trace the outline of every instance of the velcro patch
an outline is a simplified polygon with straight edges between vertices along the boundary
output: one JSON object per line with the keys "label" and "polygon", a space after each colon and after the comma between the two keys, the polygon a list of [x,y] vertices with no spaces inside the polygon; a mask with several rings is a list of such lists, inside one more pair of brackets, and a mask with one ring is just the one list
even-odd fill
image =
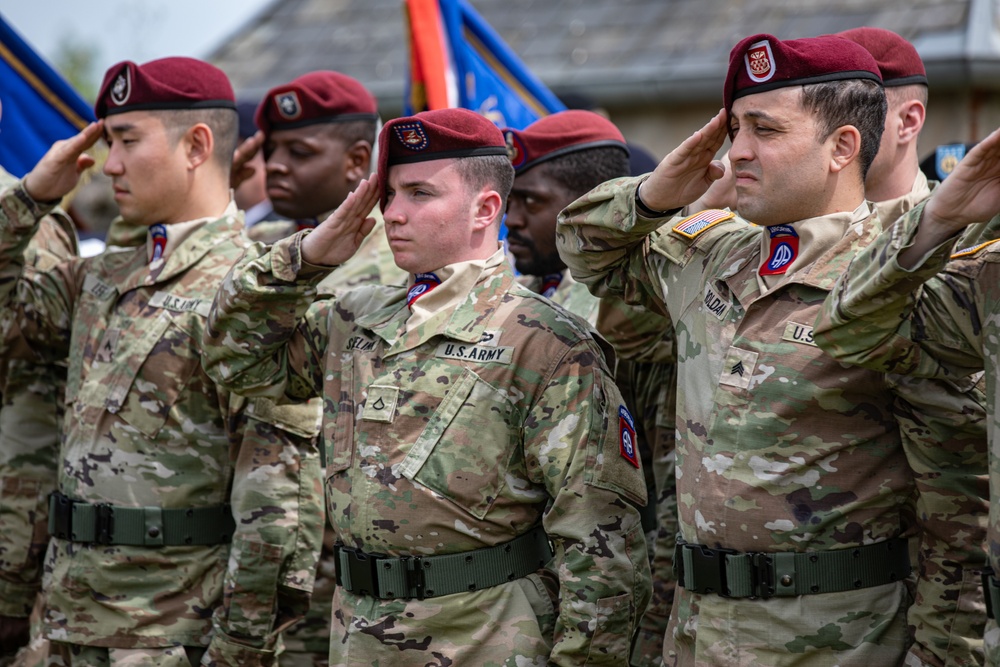
{"label": "velcro patch", "polygon": [[120,328],[111,328],[106,329],[94,357],[94,364],[101,363],[110,363],[114,356],[121,333]]}
{"label": "velcro patch", "polygon": [[703,303],[706,309],[714,315],[721,321],[725,318],[730,308],[730,303],[724,300],[706,283],[705,290],[705,295]]}
{"label": "velcro patch", "polygon": [[357,335],[349,337],[345,345],[345,351],[352,351],[369,352],[373,350],[376,343],[374,339],[371,339],[364,336]]}
{"label": "velcro patch", "polygon": [[393,421],[395,414],[399,391],[398,387],[390,386],[370,385],[368,389],[362,415],[362,420],[389,423]]}
{"label": "velcro patch", "polygon": [[620,443],[620,451],[623,458],[624,458],[636,468],[640,467],[637,450],[634,421],[626,406],[620,404],[619,411]]}
{"label": "velcro patch", "polygon": [[691,239],[715,225],[721,222],[734,218],[734,212],[717,209],[709,209],[688,217],[677,223],[672,229],[673,232],[684,237]]}
{"label": "velcro patch", "polygon": [[150,298],[149,304],[151,307],[160,308],[176,312],[194,312],[202,316],[208,317],[211,306],[211,302],[207,300],[186,298],[170,294],[166,292],[158,291]]}
{"label": "velcro patch", "polygon": [[496,363],[508,365],[512,362],[514,347],[489,346],[450,342],[446,342],[439,345],[436,351],[436,357],[483,363]]}
{"label": "velcro patch", "polygon": [[962,249],[951,255],[952,259],[963,257],[975,254],[980,250],[995,243],[1000,240],[1000,239],[992,239],[994,240],[987,241],[974,246]]}
{"label": "velcro patch", "polygon": [[782,340],[817,347],[813,337],[813,327],[809,325],[801,324],[793,322],[788,322],[783,333]]}
{"label": "velcro patch", "polygon": [[497,329],[498,330],[484,330],[478,343],[478,346],[485,347],[497,347],[499,343],[500,339],[501,330]]}
{"label": "velcro patch", "polygon": [[117,292],[115,287],[102,281],[92,274],[87,274],[84,279],[83,290],[87,293],[101,300],[107,300],[114,296]]}
{"label": "velcro patch", "polygon": [[758,353],[753,351],[745,350],[735,347],[730,347],[723,365],[719,384],[745,389],[749,387],[755,369]]}

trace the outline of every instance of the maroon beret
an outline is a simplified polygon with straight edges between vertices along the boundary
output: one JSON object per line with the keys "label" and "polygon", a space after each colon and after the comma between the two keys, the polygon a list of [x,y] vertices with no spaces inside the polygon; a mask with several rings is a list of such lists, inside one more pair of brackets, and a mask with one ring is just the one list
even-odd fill
{"label": "maroon beret", "polygon": [[724,105],[727,112],[731,111],[734,100],[743,96],[787,87],[849,79],[869,79],[881,83],[878,65],[868,51],[862,47],[832,35],[782,41],[769,34],[757,34],[744,39],[732,49],[724,91]]}
{"label": "maroon beret", "polygon": [[377,119],[376,101],[370,92],[354,78],[334,71],[314,71],[301,76],[285,84],[277,86],[267,92],[256,112],[255,123],[265,134],[273,130],[290,129],[319,123],[340,122]]}
{"label": "maroon beret", "polygon": [[413,116],[394,119],[385,124],[380,133],[378,143],[379,158],[378,171],[380,186],[380,207],[384,210],[386,203],[386,190],[389,166],[443,159],[499,155],[508,156],[504,136],[496,125],[478,113],[465,109],[456,108],[421,112]]}
{"label": "maroon beret", "polygon": [[878,64],[885,87],[901,86],[915,84],[928,84],[925,67],[914,46],[907,40],[889,30],[871,27],[861,27],[837,33],[836,36],[844,38],[862,46],[871,54]]}
{"label": "maroon beret", "polygon": [[584,110],[567,110],[543,117],[522,130],[507,128],[503,130],[506,139],[508,154],[517,173],[523,172],[538,164],[566,154],[593,148],[608,147],[621,148],[627,156],[629,152],[622,134],[613,123],[597,113]]}
{"label": "maroon beret", "polygon": [[179,110],[205,108],[225,108],[236,109],[235,97],[231,83],[223,71],[207,62],[187,57],[169,57],[151,61],[141,65],[128,61],[118,63],[107,70],[95,103],[95,115],[100,118],[115,114],[141,110]]}

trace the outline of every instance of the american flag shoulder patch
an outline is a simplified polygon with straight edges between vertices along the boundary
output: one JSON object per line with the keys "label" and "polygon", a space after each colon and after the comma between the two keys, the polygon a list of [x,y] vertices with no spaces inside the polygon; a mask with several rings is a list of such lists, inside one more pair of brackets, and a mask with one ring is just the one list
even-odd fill
{"label": "american flag shoulder patch", "polygon": [[975,254],[980,250],[995,243],[1000,240],[1000,239],[992,239],[992,240],[981,243],[980,244],[962,249],[952,254],[950,258],[954,259],[969,256]]}
{"label": "american flag shoulder patch", "polygon": [[700,212],[686,218],[677,223],[672,229],[673,232],[687,238],[692,239],[704,231],[721,222],[734,218],[735,214],[731,211],[716,209],[708,209]]}

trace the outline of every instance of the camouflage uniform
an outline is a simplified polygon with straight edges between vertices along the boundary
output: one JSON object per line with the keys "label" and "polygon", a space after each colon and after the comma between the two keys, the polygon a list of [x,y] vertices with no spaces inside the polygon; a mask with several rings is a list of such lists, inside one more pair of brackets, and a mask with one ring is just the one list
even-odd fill
{"label": "camouflage uniform", "polygon": [[[43,274],[24,264],[23,252],[48,207],[34,203],[19,185],[0,194],[0,329],[15,355],[26,345],[50,362],[68,358],[67,405],[58,476],[58,490],[96,514],[94,504],[107,503],[119,514],[107,526],[113,531],[126,532],[125,517],[144,516],[137,527],[142,546],[61,539],[54,535],[46,557],[44,633],[65,654],[68,646],[105,647],[112,655],[141,650],[160,654],[176,646],[209,647],[204,660],[224,664],[265,664],[272,661],[275,633],[302,613],[312,585],[320,539],[320,472],[314,458],[298,450],[288,435],[313,436],[316,426],[293,410],[224,393],[202,372],[200,341],[210,300],[225,273],[244,250],[241,220],[232,206],[221,219],[186,223],[188,234],[161,264],[150,265],[145,247],[61,262]],[[159,513],[174,508],[171,517],[217,515],[218,520],[200,519],[189,528],[224,535],[227,515],[236,521],[232,543],[176,545]]]}
{"label": "camouflage uniform", "polygon": [[482,269],[462,274],[467,287],[454,293],[458,306],[441,309],[417,327],[408,327],[407,288],[362,287],[337,300],[314,301],[315,287],[327,270],[302,263],[299,234],[264,250],[253,248],[221,288],[210,319],[211,344],[205,361],[209,372],[236,390],[297,399],[323,395],[328,514],[339,539],[348,546],[391,556],[459,553],[507,542],[541,523],[554,545],[558,583],[547,568],[496,586],[423,600],[401,598],[381,599],[336,589],[331,665],[517,665],[528,664],[625,664],[635,623],[649,596],[648,564],[638,511],[627,501],[646,502],[641,472],[619,454],[619,396],[596,341],[578,319],[518,285],[499,251]]}
{"label": "camouflage uniform", "polygon": [[[66,368],[64,363],[43,364],[21,359],[9,361],[4,377],[0,415],[0,616],[28,617],[41,584],[42,559],[48,542],[48,494],[55,489],[59,438],[64,407]],[[74,224],[60,209],[41,220],[39,230],[29,245],[25,257],[25,263],[42,272],[79,252]],[[18,180],[0,168],[0,189],[15,184]]]}
{"label": "camouflage uniform", "polygon": [[[924,207],[917,206],[859,255],[829,297],[816,326],[817,341],[837,359],[897,374],[936,378],[943,382],[964,383],[969,375],[985,369],[986,405],[995,406],[985,425],[990,452],[997,439],[996,363],[990,342],[996,339],[995,314],[1000,307],[996,266],[1000,266],[1000,249],[993,240],[999,220],[968,228],[956,245],[953,238],[926,255],[914,270],[905,270],[898,264],[898,254],[912,242]],[[945,464],[935,461],[938,476],[967,484],[969,497],[983,493],[968,471],[970,459],[985,456],[981,434],[965,451],[948,452],[952,456]],[[995,572],[1000,564],[1000,515],[997,511],[996,489],[1000,487],[1000,466],[995,455],[988,456],[991,497],[988,537],[989,564]],[[1000,632],[994,619],[987,622],[984,648],[988,664],[1000,664]],[[952,540],[956,560],[969,556],[961,551],[971,549],[965,540]],[[965,413],[951,419],[972,421],[974,414]],[[961,250],[950,257],[953,245]]]}
{"label": "camouflage uniform", "polygon": [[615,348],[618,358],[616,381],[626,403],[634,410],[637,427],[637,437],[648,489],[654,501],[646,507],[647,545],[651,546],[652,598],[642,618],[632,657],[632,664],[637,667],[660,665],[664,635],[668,624],[676,586],[673,564],[678,526],[675,468],[675,442],[676,359],[673,328],[669,318],[639,307],[629,305],[617,298],[609,296],[600,300],[597,328]]}
{"label": "camouflage uniform", "polygon": [[[914,541],[919,569],[915,578],[949,582],[958,591],[955,599],[914,606],[908,616],[910,631],[917,639],[912,651],[929,664],[954,665],[977,665],[983,663],[983,636],[986,614],[980,575],[987,562],[985,546],[988,524],[988,466],[984,385],[981,378],[950,379],[915,379],[906,374],[887,374],[895,396],[893,412],[916,484],[916,513],[924,519],[924,532],[919,543]],[[929,196],[936,182],[929,183],[920,171],[908,195],[875,204],[878,217],[884,221],[894,221]],[[913,595],[926,594],[918,588]]]}
{"label": "camouflage uniform", "polygon": [[[326,665],[329,650],[333,595],[336,587],[333,556],[334,535],[330,526],[325,524],[322,553],[318,566],[310,608],[303,619],[282,634],[283,651],[281,661],[282,667],[306,667]],[[406,284],[407,274],[396,266],[386,236],[381,211],[376,207],[371,214],[377,222],[353,257],[327,276],[318,287],[319,294],[339,296],[348,290],[365,284],[396,285]],[[264,220],[247,229],[246,234],[252,240],[268,244],[272,244],[299,231],[297,222],[289,220]],[[314,405],[318,415],[322,412],[321,402],[317,399],[308,402]]]}
{"label": "camouflage uniform", "polygon": [[[593,327],[596,322],[600,300],[593,296],[585,285],[578,283],[573,279],[568,270],[565,270],[559,283],[554,292],[548,297],[551,301],[584,320]],[[525,287],[537,294],[543,294],[544,277],[534,276],[521,276],[518,281]]]}
{"label": "camouflage uniform", "polygon": [[[635,197],[640,178],[607,182],[570,206],[561,216],[558,234],[560,251],[576,277],[599,294],[615,294],[673,318],[678,349],[677,442],[677,486],[681,536],[687,543],[748,553],[788,553],[773,562],[797,559],[795,552],[819,552],[814,563],[855,553],[854,546],[880,544],[879,553],[887,553],[897,536],[915,534],[922,517],[914,517],[914,481],[891,409],[893,393],[884,375],[838,365],[814,345],[811,325],[825,298],[851,257],[880,233],[880,224],[864,209],[797,223],[797,229],[827,230],[784,276],[778,276],[765,291],[757,271],[762,262],[764,230],[730,213],[713,212],[658,229],[666,221],[636,214]],[[669,664],[863,664],[921,663],[919,656],[906,653],[911,642],[906,627],[909,597],[902,581],[814,595],[794,593],[819,585],[797,569],[774,586],[787,586],[786,595],[766,599],[730,598],[678,589],[664,648],[664,660]],[[953,605],[959,583],[931,576],[919,579],[916,614],[922,606]]]}

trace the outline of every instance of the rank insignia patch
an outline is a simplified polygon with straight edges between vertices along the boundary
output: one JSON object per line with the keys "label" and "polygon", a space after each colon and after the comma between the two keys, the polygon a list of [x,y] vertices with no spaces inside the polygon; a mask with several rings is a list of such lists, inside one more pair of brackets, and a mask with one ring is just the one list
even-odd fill
{"label": "rank insignia patch", "polygon": [[429,145],[429,141],[422,124],[419,120],[414,122],[402,123],[393,126],[393,130],[401,144],[410,150],[419,151],[426,149]]}
{"label": "rank insignia patch", "polygon": [[717,209],[709,209],[688,217],[677,223],[672,229],[673,232],[685,237],[693,239],[699,234],[719,223],[735,217],[735,214],[729,211]]}
{"label": "rank insignia patch", "polygon": [[626,406],[622,405],[619,408],[620,442],[620,449],[622,457],[624,458],[636,468],[640,467],[637,450],[635,426],[634,421]]}

